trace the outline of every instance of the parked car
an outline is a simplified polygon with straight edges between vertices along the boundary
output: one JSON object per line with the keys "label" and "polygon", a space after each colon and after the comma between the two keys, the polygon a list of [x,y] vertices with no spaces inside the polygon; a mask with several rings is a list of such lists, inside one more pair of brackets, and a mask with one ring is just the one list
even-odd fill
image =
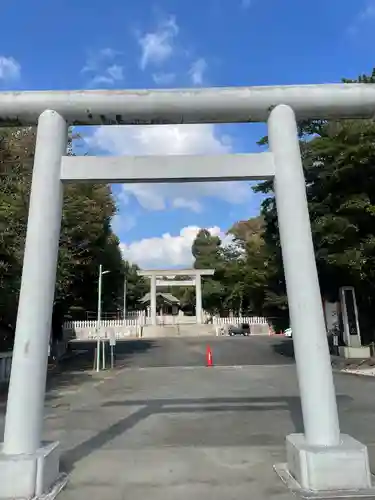
{"label": "parked car", "polygon": [[292,338],[292,328],[287,328],[284,332],[284,336],[288,338]]}
{"label": "parked car", "polygon": [[243,323],[239,325],[230,325],[228,329],[228,335],[232,336],[237,335],[241,335],[246,336],[250,335],[250,325],[246,323]]}

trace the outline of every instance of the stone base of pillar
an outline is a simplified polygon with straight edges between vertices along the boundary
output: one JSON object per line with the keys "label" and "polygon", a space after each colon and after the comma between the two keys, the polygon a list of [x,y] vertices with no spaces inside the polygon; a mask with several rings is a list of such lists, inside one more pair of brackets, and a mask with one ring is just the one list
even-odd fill
{"label": "stone base of pillar", "polygon": [[67,474],[61,474],[59,469],[60,457],[60,446],[58,442],[51,443],[43,443],[43,445],[34,455],[9,455],[2,452],[2,444],[0,444],[0,499],[9,500],[34,499],[43,498],[48,495],[48,500],[52,500],[61,490],[67,484]]}
{"label": "stone base of pillar", "polygon": [[345,358],[346,359],[358,359],[362,360],[363,359],[367,359],[371,358],[371,350],[369,346],[361,346],[357,347],[349,346],[340,346],[339,349],[339,355]]}
{"label": "stone base of pillar", "polygon": [[347,435],[341,435],[340,446],[322,447],[308,445],[303,434],[292,434],[286,437],[287,464],[275,465],[275,470],[283,481],[294,493],[298,493],[303,498],[323,498],[354,497],[374,495],[375,491],[369,466],[368,450],[366,446]]}

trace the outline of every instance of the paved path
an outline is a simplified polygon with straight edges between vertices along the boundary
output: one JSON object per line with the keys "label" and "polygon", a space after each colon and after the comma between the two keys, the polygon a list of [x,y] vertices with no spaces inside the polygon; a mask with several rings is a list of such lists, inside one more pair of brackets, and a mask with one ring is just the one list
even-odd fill
{"label": "paved path", "polygon": [[[287,355],[279,354],[274,346],[281,341],[260,338],[238,339],[218,339],[214,349],[226,364],[233,354],[233,349],[239,352],[247,349],[247,357],[235,359],[242,362],[237,366],[216,366],[212,368],[201,367],[201,357],[207,341],[161,343],[170,354],[159,352],[160,363],[172,357],[182,363],[182,351],[187,353],[186,366],[146,367],[146,357],[126,356],[125,367],[92,375],[81,371],[63,375],[64,383],[49,390],[46,404],[45,439],[61,441],[63,450],[63,466],[70,474],[70,484],[58,498],[65,500],[127,499],[180,500],[198,498],[221,500],[269,499],[284,500],[293,498],[272,470],[272,465],[285,460],[284,440],[286,433],[303,431],[295,370]],[[336,375],[336,381],[342,429],[369,445],[372,465],[375,466],[374,417],[375,413],[374,380],[347,375]],[[254,360],[254,364],[245,366],[244,358]],[[192,367],[192,359],[199,359],[200,366]]]}
{"label": "paved path", "polygon": [[[204,366],[206,348],[207,344],[212,348],[214,364],[220,366],[247,365],[260,365],[289,364],[294,362],[292,356],[292,343],[290,339],[262,336],[244,337],[240,336],[232,337],[211,337],[204,338],[165,338],[150,340],[129,340],[117,343],[115,350],[118,367],[141,367]],[[88,348],[87,361],[87,366],[92,366],[92,363],[96,342],[78,342],[74,345],[76,349]]]}

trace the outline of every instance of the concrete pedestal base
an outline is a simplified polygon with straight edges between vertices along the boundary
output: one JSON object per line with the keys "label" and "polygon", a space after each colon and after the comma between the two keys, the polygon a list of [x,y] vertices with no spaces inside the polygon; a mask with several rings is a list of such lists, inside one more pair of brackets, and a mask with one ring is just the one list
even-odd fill
{"label": "concrete pedestal base", "polygon": [[35,498],[54,498],[65,485],[67,480],[66,475],[61,475],[59,471],[60,450],[58,441],[53,443],[44,443],[42,447],[33,455],[7,455],[2,452],[2,445],[0,445],[0,500],[19,500]]}
{"label": "concrete pedestal base", "polygon": [[370,347],[366,346],[355,347],[351,346],[352,347],[344,346],[340,346],[339,349],[339,354],[347,359],[363,359],[370,358],[371,356],[371,351]]}
{"label": "concrete pedestal base", "polygon": [[286,467],[276,466],[275,469],[292,490],[298,490],[304,497],[321,497],[323,492],[325,497],[346,496],[345,494],[356,492],[356,496],[374,494],[375,490],[372,487],[372,478],[370,470],[367,447],[349,436],[341,435],[341,444],[333,447],[320,447],[307,445],[303,434],[292,434],[286,437],[287,459]]}

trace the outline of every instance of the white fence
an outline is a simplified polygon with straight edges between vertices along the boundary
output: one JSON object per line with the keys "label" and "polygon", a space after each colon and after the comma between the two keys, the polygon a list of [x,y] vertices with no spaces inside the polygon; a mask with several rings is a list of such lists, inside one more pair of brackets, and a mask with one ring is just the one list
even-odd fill
{"label": "white fence", "polygon": [[[142,336],[142,330],[144,326],[150,325],[150,318],[143,317],[123,320],[102,320],[99,335],[102,338],[109,338],[111,330],[117,339],[128,338],[137,338]],[[89,340],[97,338],[97,321],[88,320],[86,321],[77,321],[65,323],[64,327],[66,336],[80,340]],[[242,323],[247,323],[254,328],[254,333],[268,334],[269,328],[266,318],[256,317],[228,317],[222,318],[213,316],[211,324],[218,327],[224,327],[227,325],[236,325]],[[157,324],[161,326],[193,325],[197,323],[195,316],[157,316]]]}
{"label": "white fence", "polygon": [[11,368],[12,360],[12,352],[8,352],[4,353],[0,353],[0,383],[8,382],[10,377]]}
{"label": "white fence", "polygon": [[268,325],[268,322],[266,318],[262,317],[213,317],[213,324],[220,325],[237,325],[243,323],[251,325]]}
{"label": "white fence", "polygon": [[[247,323],[251,325],[267,325],[268,323],[267,319],[262,317],[212,317],[212,323],[216,325],[235,325],[243,323]],[[101,320],[101,328],[121,328],[143,326],[151,324],[151,319],[148,317],[139,317],[139,318],[120,320]],[[196,323],[196,316],[157,316],[157,325],[193,324]],[[87,329],[95,330],[97,325],[97,320],[87,320],[83,321],[66,322],[64,328],[68,330]]]}
{"label": "white fence", "polygon": [[[140,321],[137,319],[129,319],[125,320],[101,320],[101,328],[131,327],[135,327],[144,325],[145,323]],[[86,320],[84,321],[69,321],[64,324],[64,328],[69,330],[73,329],[77,330],[78,329],[96,329],[97,325],[97,320]]]}
{"label": "white fence", "polygon": [[[99,337],[102,339],[110,338],[112,331],[114,334],[116,339],[131,338],[136,338],[141,337],[142,326],[138,324],[132,325],[124,324],[124,322],[117,320],[112,321],[108,320],[102,322],[99,331]],[[97,339],[98,335],[96,327],[96,321],[78,321],[74,322],[65,323],[64,332],[67,339],[86,340],[90,340]]]}

